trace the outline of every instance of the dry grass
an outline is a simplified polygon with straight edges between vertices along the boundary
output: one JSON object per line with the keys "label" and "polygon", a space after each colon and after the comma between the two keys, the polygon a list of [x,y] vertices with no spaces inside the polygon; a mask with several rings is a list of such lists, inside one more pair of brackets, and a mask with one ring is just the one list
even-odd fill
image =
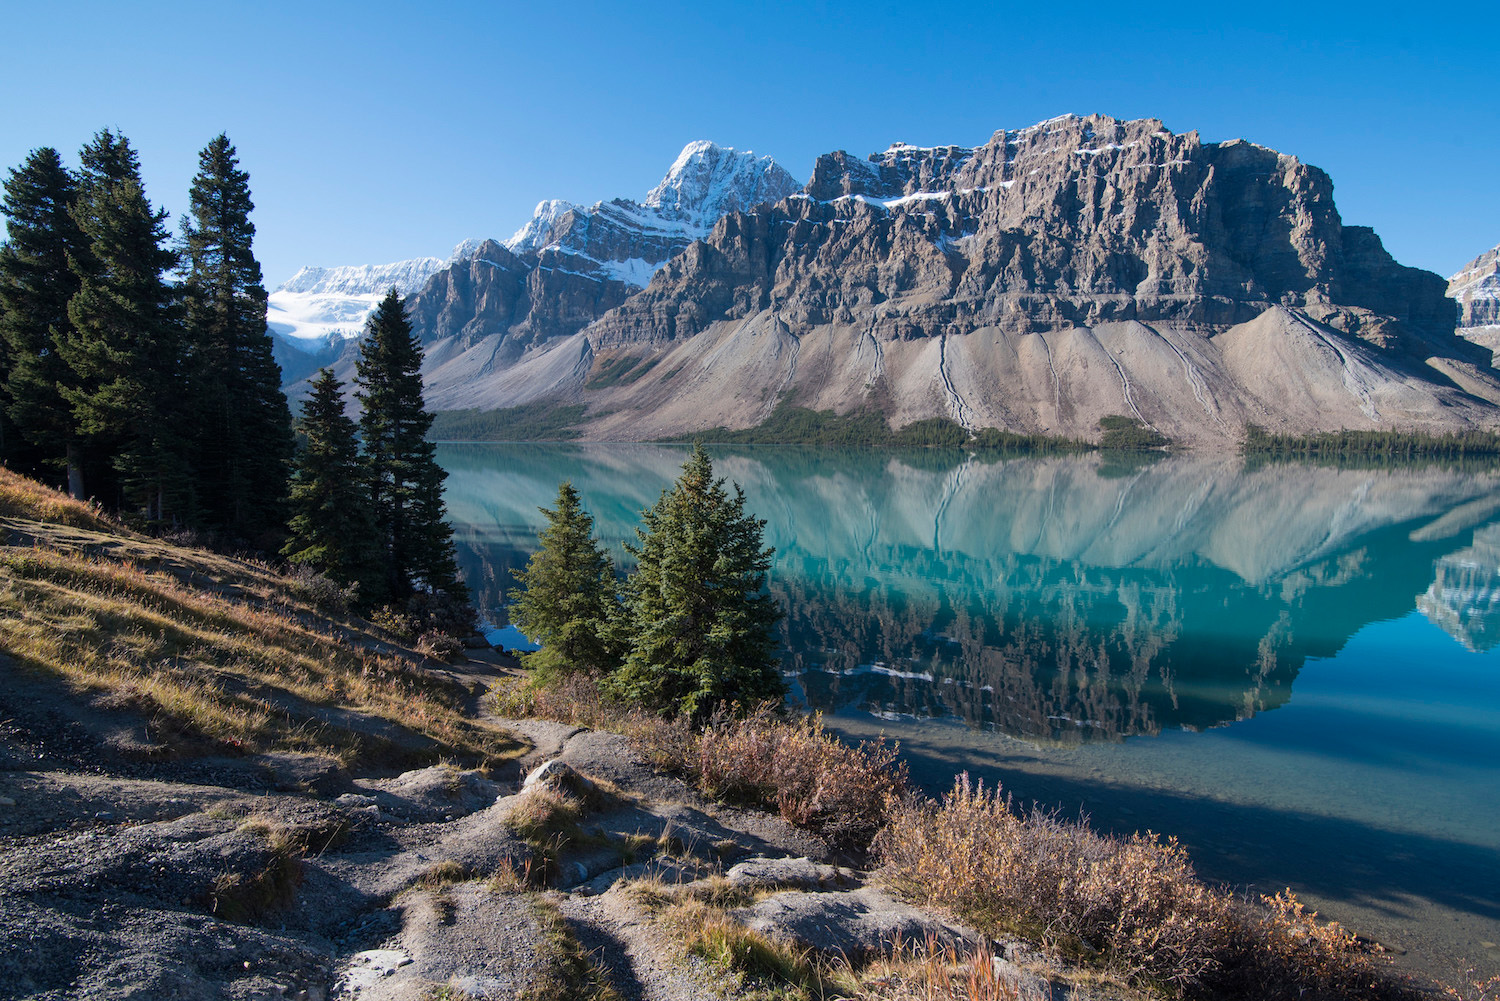
{"label": "dry grass", "polygon": [[861,1001],[1031,1001],[1035,995],[1022,992],[1016,981],[1003,975],[992,950],[987,945],[962,952],[953,942],[943,942],[929,936],[925,941],[908,943],[897,937],[887,952],[858,969],[845,960],[835,960],[828,975],[841,996]]}
{"label": "dry grass", "polygon": [[106,709],[134,711],[146,720],[154,754],[161,756],[289,750],[330,754],[349,764],[407,768],[449,756],[484,764],[514,756],[520,750],[509,735],[466,718],[463,703],[467,693],[438,681],[400,651],[382,652],[358,620],[328,618],[297,587],[262,565],[134,537],[90,514],[84,506],[55,494],[0,470],[0,487],[11,510],[23,499],[26,513],[71,512],[66,521],[91,530],[12,522],[33,545],[0,547],[0,651],[24,668],[60,679],[74,693]]}
{"label": "dry grass", "polygon": [[742,925],[719,906],[690,897],[671,904],[660,918],[686,953],[707,961],[714,969],[736,980],[734,996],[752,998],[821,998],[830,996],[825,983],[825,971],[810,951],[789,946]]}
{"label": "dry grass", "polygon": [[251,821],[241,828],[266,837],[269,853],[266,863],[252,872],[227,871],[218,876],[209,894],[209,905],[212,913],[223,920],[239,923],[255,923],[264,921],[291,904],[303,879],[302,850],[298,841],[280,828],[273,825]]}
{"label": "dry grass", "polygon": [[543,931],[547,948],[538,958],[543,962],[540,979],[520,995],[519,1001],[620,1001],[620,996],[599,964],[584,950],[553,899],[546,896],[538,896],[533,902],[533,912]]}
{"label": "dry grass", "polygon": [[0,467],[0,518],[21,519],[105,532],[124,533],[118,524],[105,516],[98,507],[72,499],[60,492]]}

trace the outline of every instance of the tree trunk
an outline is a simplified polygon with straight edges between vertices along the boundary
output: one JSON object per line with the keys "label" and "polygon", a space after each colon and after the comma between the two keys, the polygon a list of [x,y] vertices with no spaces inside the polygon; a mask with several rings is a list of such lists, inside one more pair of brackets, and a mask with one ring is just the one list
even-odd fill
{"label": "tree trunk", "polygon": [[76,445],[70,441],[66,446],[66,458],[68,485],[68,493],[74,500],[85,501],[83,474],[78,458]]}

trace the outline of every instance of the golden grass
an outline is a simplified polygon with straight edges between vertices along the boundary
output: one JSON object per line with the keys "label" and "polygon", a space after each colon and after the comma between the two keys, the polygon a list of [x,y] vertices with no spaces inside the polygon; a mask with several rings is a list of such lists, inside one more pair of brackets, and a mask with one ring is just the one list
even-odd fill
{"label": "golden grass", "polygon": [[135,710],[146,719],[156,752],[166,757],[186,753],[284,750],[329,753],[347,764],[390,766],[429,763],[445,755],[485,764],[513,756],[521,750],[507,734],[466,718],[462,705],[467,693],[437,680],[400,652],[381,653],[357,620],[335,621],[317,612],[289,583],[261,565],[137,538],[89,514],[85,507],[0,470],[0,488],[11,511],[23,502],[26,515],[71,512],[67,525],[87,523],[88,532],[30,523],[18,527],[34,544],[0,547],[0,650],[23,668],[55,677],[104,708]]}
{"label": "golden grass", "polygon": [[519,1001],[620,1001],[620,995],[609,981],[605,972],[581,945],[560,910],[555,900],[547,896],[538,895],[533,902],[533,913],[543,932],[546,947],[538,958],[542,961],[541,975],[538,981],[520,994]]}
{"label": "golden grass", "polygon": [[42,484],[0,467],[0,518],[14,518],[109,532],[124,532],[117,524],[109,519],[96,507],[73,499]]}

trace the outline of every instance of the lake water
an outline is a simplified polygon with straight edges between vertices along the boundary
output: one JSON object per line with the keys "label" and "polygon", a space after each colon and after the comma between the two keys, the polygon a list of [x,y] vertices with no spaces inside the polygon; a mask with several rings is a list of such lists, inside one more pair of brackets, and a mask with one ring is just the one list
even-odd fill
{"label": "lake water", "polygon": [[[1111,831],[1152,830],[1180,836],[1205,876],[1257,894],[1290,886],[1326,914],[1407,953],[1412,968],[1449,978],[1466,967],[1500,972],[1500,474],[1442,469],[1351,470],[1302,465],[1247,466],[1237,457],[1170,457],[1149,463],[1076,456],[990,460],[945,452],[845,452],[788,448],[711,448],[717,472],[741,484],[777,555],[771,585],[783,608],[783,667],[797,701],[823,711],[830,726],[852,737],[895,736],[919,783],[939,794],[960,770]],[[677,476],[685,447],[616,445],[442,445],[439,450],[462,567],[481,607],[499,624],[511,568],[524,564],[560,482],[570,478],[619,564],[644,508]]]}

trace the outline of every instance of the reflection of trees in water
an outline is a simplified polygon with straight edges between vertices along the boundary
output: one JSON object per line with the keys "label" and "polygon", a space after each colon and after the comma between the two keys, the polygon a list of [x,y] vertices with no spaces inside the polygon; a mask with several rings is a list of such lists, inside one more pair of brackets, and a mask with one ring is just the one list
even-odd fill
{"label": "reflection of trees in water", "polygon": [[[1334,655],[1363,625],[1408,614],[1425,590],[1421,609],[1461,641],[1482,648],[1500,641],[1500,544],[1494,477],[1429,471],[1354,472],[1298,466],[1245,470],[1234,461],[1174,457],[1120,478],[1091,459],[1057,458],[981,463],[931,452],[912,455],[764,449],[725,453],[718,470],[743,483],[779,552],[771,587],[788,615],[781,627],[786,671],[801,680],[813,705],[963,719],[968,724],[1043,738],[1076,741],[1220,725],[1282,705],[1306,659]],[[498,624],[514,568],[534,549],[539,507],[551,503],[560,479],[572,479],[618,561],[642,508],[675,476],[683,452],[651,446],[514,447],[452,452],[449,495],[462,567],[483,613]]]}
{"label": "reflection of trees in water", "polygon": [[869,579],[862,584],[783,577],[774,578],[771,589],[788,614],[780,627],[787,673],[799,678],[811,705],[828,710],[851,706],[875,713],[958,718],[973,727],[1068,742],[1159,733],[1164,726],[1202,728],[1249,716],[1284,701],[1297,665],[1284,655],[1291,640],[1290,617],[1284,612],[1271,618],[1264,633],[1208,643],[1183,638],[1183,582],[1167,575],[1102,569],[1075,562],[1011,558],[995,587],[902,594],[899,587]]}

